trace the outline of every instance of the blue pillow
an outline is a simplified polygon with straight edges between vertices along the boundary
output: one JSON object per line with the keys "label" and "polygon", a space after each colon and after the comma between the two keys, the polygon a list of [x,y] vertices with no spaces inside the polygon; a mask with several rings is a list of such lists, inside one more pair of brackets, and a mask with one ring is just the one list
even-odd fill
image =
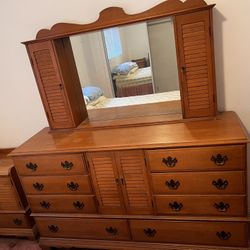
{"label": "blue pillow", "polygon": [[98,87],[94,86],[87,86],[83,88],[82,87],[83,95],[88,97],[90,101],[96,100],[98,98],[103,95],[103,94],[102,90]]}

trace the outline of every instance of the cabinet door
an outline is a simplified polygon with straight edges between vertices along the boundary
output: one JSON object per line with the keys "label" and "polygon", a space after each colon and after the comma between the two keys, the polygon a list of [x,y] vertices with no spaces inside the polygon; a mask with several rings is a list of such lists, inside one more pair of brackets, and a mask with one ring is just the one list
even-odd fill
{"label": "cabinet door", "polygon": [[143,151],[139,150],[133,151],[122,151],[116,153],[116,159],[119,172],[122,189],[127,211],[128,214],[151,214],[153,211],[152,207],[152,203],[149,185],[146,171],[145,160],[144,156]]}
{"label": "cabinet door", "polygon": [[124,203],[122,195],[121,187],[119,184],[119,178],[116,166],[115,155],[111,152],[100,152],[96,153],[88,153],[87,158],[90,166],[90,170],[96,195],[99,202],[99,209],[101,213],[108,214],[121,214],[125,212]]}
{"label": "cabinet door", "polygon": [[183,114],[184,118],[188,118],[215,115],[216,111],[215,82],[214,59],[212,38],[211,14],[211,10],[205,10],[192,13],[181,15],[175,17],[175,24],[177,44],[178,63],[181,70],[179,73],[179,77],[181,82],[182,90]]}

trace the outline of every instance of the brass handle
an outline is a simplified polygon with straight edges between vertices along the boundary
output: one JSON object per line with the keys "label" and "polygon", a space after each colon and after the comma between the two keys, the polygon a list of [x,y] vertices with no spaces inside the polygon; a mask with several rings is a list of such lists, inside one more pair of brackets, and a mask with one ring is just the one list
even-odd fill
{"label": "brass handle", "polygon": [[26,168],[27,168],[33,171],[36,171],[38,166],[36,163],[32,163],[30,162],[26,164]]}
{"label": "brass handle", "polygon": [[165,184],[170,190],[177,190],[179,188],[180,184],[180,182],[178,180],[176,181],[172,179],[170,181],[166,181]]}
{"label": "brass handle", "polygon": [[105,228],[106,232],[112,235],[117,235],[118,231],[117,229],[110,226],[111,227]]}
{"label": "brass handle", "polygon": [[72,191],[77,191],[79,187],[79,184],[78,183],[70,182],[71,183],[67,183],[68,190],[69,189]]}
{"label": "brass handle", "polygon": [[49,209],[51,205],[49,202],[43,201],[41,203],[40,201],[40,206],[46,209]]}
{"label": "brass handle", "polygon": [[166,158],[162,158],[162,163],[163,163],[168,167],[174,167],[178,161],[176,158],[171,158],[173,157],[169,156]]}
{"label": "brass handle", "polygon": [[219,239],[222,240],[229,240],[231,237],[231,233],[230,232],[220,231],[222,232],[217,232],[216,234]]}
{"label": "brass handle", "polygon": [[85,205],[84,204],[83,202],[77,201],[75,202],[73,202],[73,206],[77,209],[83,209]]}
{"label": "brass handle", "polygon": [[217,166],[221,166],[225,165],[225,164],[228,160],[228,159],[227,155],[222,156],[221,154],[217,154],[215,157],[214,154],[211,158],[211,162],[212,160]]}
{"label": "brass handle", "polygon": [[22,225],[22,220],[17,218],[16,218],[14,219],[13,220],[14,224],[20,226]]}
{"label": "brass handle", "polygon": [[220,212],[227,212],[227,211],[230,207],[231,206],[227,203],[221,202],[217,203],[214,203],[214,207]]}
{"label": "brass handle", "polygon": [[173,203],[169,203],[169,206],[173,211],[178,212],[183,208],[183,204],[181,203],[179,203],[175,201]]}
{"label": "brass handle", "polygon": [[65,162],[61,162],[61,166],[66,170],[71,170],[74,164],[72,162],[64,161]]}
{"label": "brass handle", "polygon": [[55,233],[59,231],[59,227],[55,225],[48,225],[48,227],[49,231]]}
{"label": "brass handle", "polygon": [[149,237],[154,237],[156,235],[157,231],[155,229],[147,228],[148,229],[144,229],[144,234]]}
{"label": "brass handle", "polygon": [[226,189],[229,184],[227,180],[222,180],[220,177],[217,181],[215,180],[212,181],[212,185],[214,185],[217,189],[222,190]]}
{"label": "brass handle", "polygon": [[38,191],[42,191],[44,187],[44,185],[40,183],[37,182],[33,184],[33,187]]}

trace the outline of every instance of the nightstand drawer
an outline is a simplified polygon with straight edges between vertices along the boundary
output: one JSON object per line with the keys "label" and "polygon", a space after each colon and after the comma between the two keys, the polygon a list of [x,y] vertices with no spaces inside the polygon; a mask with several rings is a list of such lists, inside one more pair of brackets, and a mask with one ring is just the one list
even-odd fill
{"label": "nightstand drawer", "polygon": [[244,194],[246,190],[245,185],[245,173],[241,171],[226,171],[224,172],[196,172],[174,173],[154,173],[150,175],[152,176],[153,192],[156,194]]}
{"label": "nightstand drawer", "polygon": [[179,171],[188,170],[192,171],[203,170],[238,170],[245,169],[246,163],[246,150],[244,145],[235,145],[233,146],[227,146],[205,147],[192,148],[172,149],[147,150],[146,152],[150,168],[152,172],[164,172]]}
{"label": "nightstand drawer", "polygon": [[0,228],[30,228],[32,225],[33,227],[32,222],[28,215],[23,214],[0,214]]}
{"label": "nightstand drawer", "polygon": [[46,236],[51,237],[63,237],[67,238],[69,237],[87,239],[96,239],[119,240],[130,240],[130,235],[127,220],[119,219],[98,219],[76,218],[46,218],[36,217],[35,219],[40,233],[42,237]]}
{"label": "nightstand drawer", "polygon": [[18,170],[19,175],[48,175],[81,174],[87,173],[86,167],[83,160],[83,155],[79,154],[65,154],[61,155],[30,156],[16,157],[14,159],[15,165]]}
{"label": "nightstand drawer", "polygon": [[74,175],[70,176],[56,176],[44,177],[46,176],[38,177],[23,177],[21,178],[23,185],[26,194],[91,194],[92,191],[89,178],[87,175],[81,175],[83,176],[77,175],[78,176]]}
{"label": "nightstand drawer", "polygon": [[246,216],[247,211],[246,210],[246,196],[240,195],[202,195],[204,196],[198,195],[155,195],[155,199],[156,203],[157,211],[158,214],[169,215],[208,215],[215,216],[213,215],[224,216]]}
{"label": "nightstand drawer", "polygon": [[248,241],[247,236],[247,223],[233,222],[206,222],[184,221],[174,221],[140,220],[130,220],[130,226],[133,240],[138,241],[155,242],[159,242],[189,244],[214,245],[223,246],[231,246],[240,247],[247,246]]}
{"label": "nightstand drawer", "polygon": [[31,207],[32,212],[45,212],[72,213],[96,213],[97,210],[96,207],[95,197],[92,195],[31,195],[27,197]]}

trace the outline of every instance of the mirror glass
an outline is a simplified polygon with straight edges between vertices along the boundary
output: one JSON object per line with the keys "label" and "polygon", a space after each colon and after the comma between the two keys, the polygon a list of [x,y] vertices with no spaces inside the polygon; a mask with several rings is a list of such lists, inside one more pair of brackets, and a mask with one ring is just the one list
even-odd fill
{"label": "mirror glass", "polygon": [[97,109],[154,103],[172,102],[176,102],[178,107],[174,111],[181,113],[180,95],[175,43],[174,28],[171,17],[139,23],[111,28],[93,32],[85,33],[70,37],[72,47],[85,101],[88,110],[93,109]]}

